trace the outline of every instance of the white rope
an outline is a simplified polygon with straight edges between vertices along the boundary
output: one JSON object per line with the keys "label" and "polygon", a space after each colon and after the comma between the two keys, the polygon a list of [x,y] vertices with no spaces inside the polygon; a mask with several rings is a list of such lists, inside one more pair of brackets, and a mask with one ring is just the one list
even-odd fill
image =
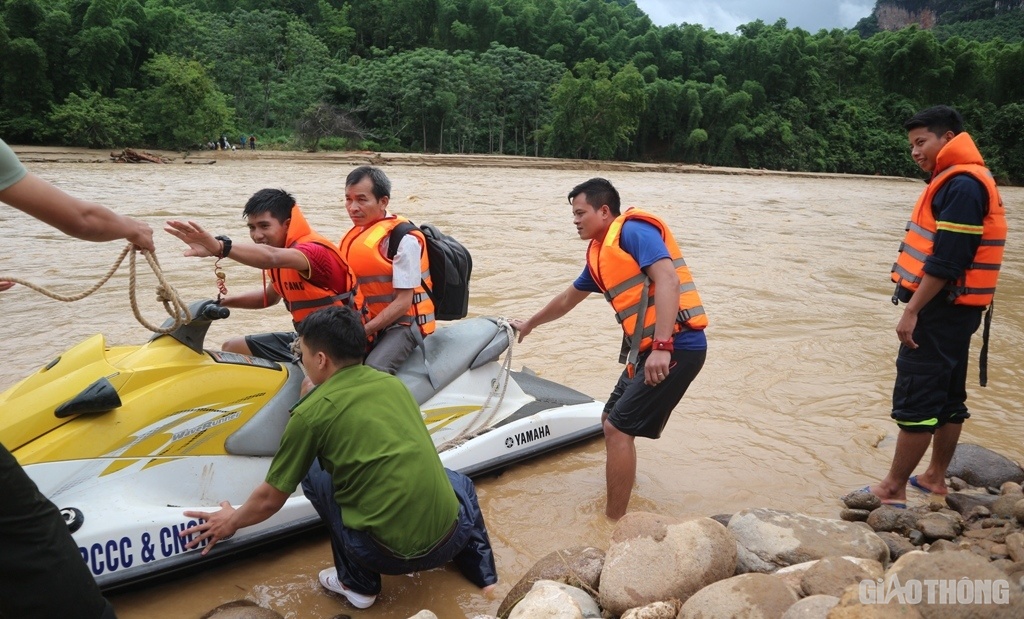
{"label": "white rope", "polygon": [[[504,362],[499,366],[498,379],[500,383],[500,389],[490,389],[487,397],[484,403],[471,420],[460,433],[437,447],[439,453],[458,446],[490,429],[490,425],[503,403],[511,376],[511,370],[515,337],[515,332],[508,320],[500,316],[497,320],[498,327],[504,330],[509,343]],[[494,395],[500,391],[497,401],[492,408],[490,405]]]}

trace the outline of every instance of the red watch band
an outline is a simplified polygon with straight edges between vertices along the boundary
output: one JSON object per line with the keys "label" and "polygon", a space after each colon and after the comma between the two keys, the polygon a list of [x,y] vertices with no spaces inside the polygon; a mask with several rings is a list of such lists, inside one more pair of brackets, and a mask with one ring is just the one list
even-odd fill
{"label": "red watch band", "polygon": [[671,339],[665,340],[661,340],[654,339],[652,342],[652,350],[661,350],[670,351],[670,352],[674,350],[674,341]]}

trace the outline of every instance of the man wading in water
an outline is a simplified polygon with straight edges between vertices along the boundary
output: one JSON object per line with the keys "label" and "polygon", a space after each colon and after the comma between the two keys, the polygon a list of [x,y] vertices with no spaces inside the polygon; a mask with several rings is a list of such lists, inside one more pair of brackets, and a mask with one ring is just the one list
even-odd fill
{"label": "man wading in water", "polygon": [[707,345],[704,329],[708,323],[699,296],[672,233],[660,218],[635,208],[620,214],[619,192],[606,179],[593,178],[575,187],[568,195],[574,223],[581,239],[590,241],[586,267],[576,281],[528,320],[512,320],[510,324],[518,331],[521,342],[535,327],[562,317],[593,292],[602,292],[611,304],[624,330],[622,361],[627,365],[607,401],[603,416],[606,451],[607,516],[616,520],[625,514],[635,480],[637,462],[634,437],[659,438],[672,411],[704,364]]}

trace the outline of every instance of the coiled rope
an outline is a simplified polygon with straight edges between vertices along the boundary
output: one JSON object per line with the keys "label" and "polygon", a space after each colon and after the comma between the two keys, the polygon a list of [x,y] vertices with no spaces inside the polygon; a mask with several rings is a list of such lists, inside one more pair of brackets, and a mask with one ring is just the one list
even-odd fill
{"label": "coiled rope", "polygon": [[[484,403],[474,416],[472,420],[454,437],[436,447],[439,453],[456,447],[481,434],[490,429],[490,425],[502,404],[511,378],[511,370],[515,337],[515,331],[507,319],[500,317],[496,319],[498,327],[504,330],[509,343],[504,361],[499,368],[498,379],[501,383],[499,389],[491,389]],[[491,402],[495,393],[500,391],[497,401],[492,407]]]}
{"label": "coiled rope", "polygon": [[160,284],[156,288],[157,298],[163,305],[165,310],[174,321],[169,327],[160,327],[150,324],[142,315],[138,306],[136,289],[137,279],[136,252],[134,244],[128,243],[106,274],[94,285],[85,291],[71,295],[64,295],[47,289],[20,278],[0,275],[0,281],[8,281],[17,283],[55,300],[66,302],[74,302],[89,296],[104,285],[113,275],[121,265],[127,255],[130,254],[129,271],[129,298],[134,315],[141,325],[155,333],[166,334],[191,321],[191,316],[186,305],[172,285],[166,280],[155,253],[145,250],[141,250]]}

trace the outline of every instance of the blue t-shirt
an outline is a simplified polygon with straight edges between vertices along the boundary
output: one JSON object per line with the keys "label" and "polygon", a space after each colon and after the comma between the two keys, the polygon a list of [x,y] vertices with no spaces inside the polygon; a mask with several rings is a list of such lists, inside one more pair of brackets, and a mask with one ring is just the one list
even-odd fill
{"label": "blue t-shirt", "polygon": [[[620,247],[634,259],[642,270],[660,260],[671,257],[657,227],[647,222],[633,219],[623,224],[620,236]],[[674,349],[679,350],[707,350],[707,340],[703,329],[699,330],[685,329],[674,337]],[[592,276],[589,267],[585,267],[574,283],[575,289],[589,293],[603,293]]]}

